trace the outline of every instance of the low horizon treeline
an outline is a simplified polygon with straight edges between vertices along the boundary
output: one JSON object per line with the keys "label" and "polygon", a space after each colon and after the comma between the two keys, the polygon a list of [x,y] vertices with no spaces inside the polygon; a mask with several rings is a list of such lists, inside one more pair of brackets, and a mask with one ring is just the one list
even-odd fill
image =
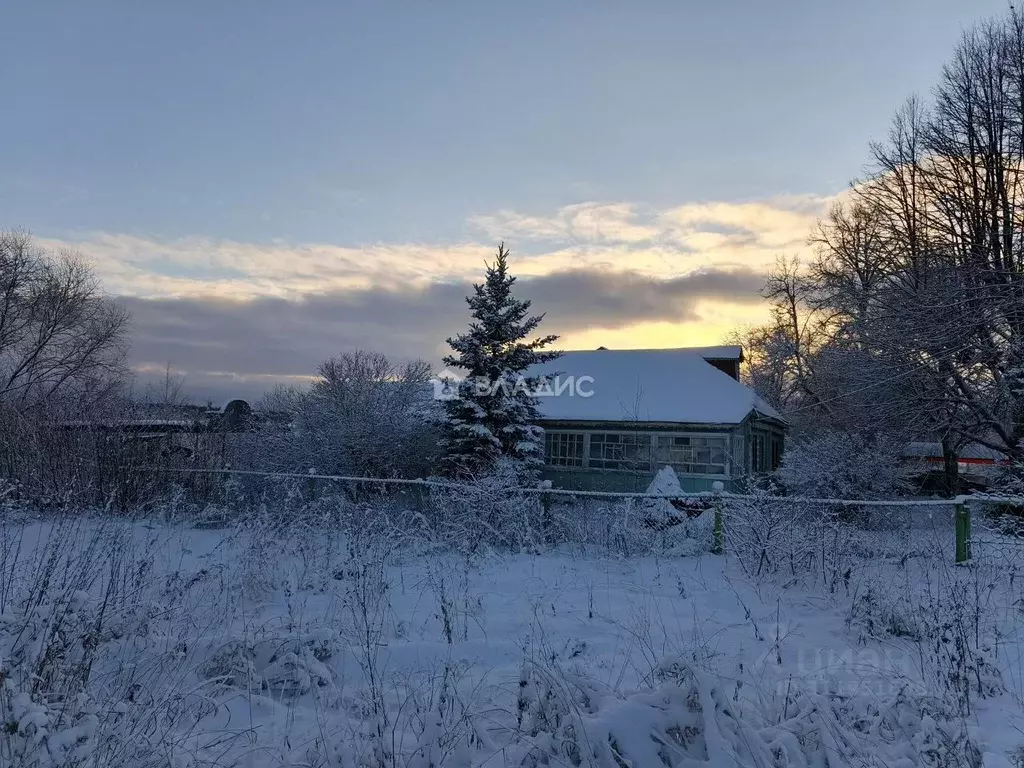
{"label": "low horizon treeline", "polygon": [[[168,367],[162,380],[138,389],[127,362],[131,319],[126,311],[104,293],[95,272],[74,252],[53,253],[39,246],[28,233],[0,230],[0,482],[0,498],[30,499],[49,505],[76,503],[125,505],[143,501],[168,479],[145,474],[150,469],[243,467],[273,470],[343,472],[388,477],[429,474],[438,442],[436,415],[423,391],[431,372],[428,364],[417,360],[398,367],[381,354],[357,350],[322,362],[318,379],[305,388],[279,387],[263,399],[263,406],[287,414],[287,425],[255,419],[245,428],[223,417],[180,432],[160,429],[161,423],[182,420],[183,414],[202,411],[189,403],[184,380]],[[151,433],[127,426],[133,422],[156,424]]]}

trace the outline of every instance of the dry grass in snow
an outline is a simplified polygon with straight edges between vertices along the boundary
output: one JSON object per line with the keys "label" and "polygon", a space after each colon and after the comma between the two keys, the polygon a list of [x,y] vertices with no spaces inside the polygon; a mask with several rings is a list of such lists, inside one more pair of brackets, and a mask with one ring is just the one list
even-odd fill
{"label": "dry grass in snow", "polygon": [[[834,555],[803,564],[777,556],[785,547],[822,548],[797,530],[768,560],[758,550],[707,555],[707,521],[697,521],[674,547],[653,536],[644,552],[564,544],[527,554],[460,550],[395,527],[384,516],[347,528],[323,519],[202,529],[191,524],[89,517],[56,520],[10,519],[0,530],[0,766],[601,766],[913,766],[1012,765],[1021,743],[1020,578],[1011,547],[968,568],[953,568],[947,553],[922,535],[914,548],[886,546],[884,536],[873,537],[870,552],[844,541]],[[756,549],[761,521],[736,513],[732,545]]]}

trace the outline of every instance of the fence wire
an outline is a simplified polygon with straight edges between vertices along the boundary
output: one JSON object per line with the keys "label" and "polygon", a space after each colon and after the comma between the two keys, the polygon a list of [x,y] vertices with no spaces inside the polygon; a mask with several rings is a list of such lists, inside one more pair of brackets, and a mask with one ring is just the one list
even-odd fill
{"label": "fence wire", "polygon": [[547,487],[513,488],[490,480],[469,484],[438,480],[382,479],[307,473],[277,473],[248,470],[225,470],[143,468],[153,499],[174,499],[179,506],[226,517],[256,510],[286,516],[317,508],[339,514],[376,509],[399,519],[405,516],[453,535],[472,535],[482,540],[564,542],[608,548],[626,555],[656,548],[679,553],[721,549],[741,559],[744,568],[754,574],[818,571],[843,575],[845,561],[878,562],[957,557],[957,509],[967,510],[970,525],[961,538],[967,559],[1024,564],[1024,498],[980,494],[947,499],[857,500],[714,492],[667,494],[565,490]]}

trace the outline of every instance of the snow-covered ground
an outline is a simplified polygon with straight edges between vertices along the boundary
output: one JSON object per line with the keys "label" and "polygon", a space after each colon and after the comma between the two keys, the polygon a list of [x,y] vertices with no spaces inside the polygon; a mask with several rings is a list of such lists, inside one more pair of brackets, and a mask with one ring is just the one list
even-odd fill
{"label": "snow-covered ground", "polygon": [[703,520],[689,532],[700,546],[662,549],[662,541],[640,555],[568,545],[527,554],[463,553],[369,530],[344,533],[323,520],[281,528],[266,523],[206,530],[189,524],[88,518],[70,522],[10,521],[0,532],[1,766],[99,765],[106,766],[494,766],[509,765],[690,766],[1023,765],[1024,732],[1020,589],[1016,543],[980,547],[971,568],[952,567],[952,548],[926,536],[877,537],[869,552],[852,547],[832,579],[815,567],[756,565],[756,558],[706,553]]}

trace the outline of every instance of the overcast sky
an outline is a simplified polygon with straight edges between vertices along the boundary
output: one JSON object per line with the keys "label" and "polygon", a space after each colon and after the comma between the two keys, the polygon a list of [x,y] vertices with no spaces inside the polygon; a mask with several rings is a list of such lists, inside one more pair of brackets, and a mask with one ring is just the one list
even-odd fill
{"label": "overcast sky", "polygon": [[928,94],[963,29],[1006,8],[1004,0],[736,0],[732,2],[571,0],[363,2],[322,1],[14,2],[0,7],[0,90],[5,96],[0,131],[0,226],[27,228],[48,246],[81,250],[134,315],[133,361],[144,376],[171,363],[198,398],[253,397],[277,380],[300,381],[325,357],[359,347],[436,361],[468,319],[462,297],[501,238],[511,245],[520,285],[566,348],[680,346],[719,342],[730,329],[765,317],[757,292],[764,270],[777,254],[804,252],[807,233],[835,195],[864,170],[869,140],[883,138],[892,112],[913,92]]}

